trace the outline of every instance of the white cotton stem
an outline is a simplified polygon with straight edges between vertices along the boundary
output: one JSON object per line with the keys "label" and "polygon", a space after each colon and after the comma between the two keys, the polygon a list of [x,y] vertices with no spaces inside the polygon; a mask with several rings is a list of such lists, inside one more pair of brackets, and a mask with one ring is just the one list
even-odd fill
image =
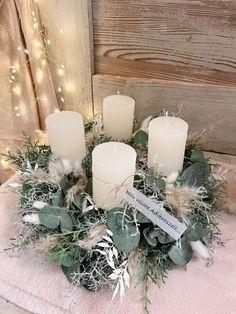
{"label": "white cotton stem", "polygon": [[150,121],[152,120],[153,116],[148,116],[150,117],[145,118],[142,123],[141,126],[141,128],[140,129],[147,133],[148,133],[149,125]]}
{"label": "white cotton stem", "polygon": [[33,208],[40,209],[48,205],[48,203],[41,201],[35,201],[32,206]]}
{"label": "white cotton stem", "polygon": [[171,173],[168,177],[167,175],[166,182],[167,184],[171,184],[175,183],[176,179],[177,181],[178,176],[178,172],[175,172]]}
{"label": "white cotton stem", "polygon": [[208,248],[200,241],[199,240],[197,241],[190,241],[190,244],[194,253],[199,257],[200,257],[204,259],[210,260],[211,259],[211,255]]}
{"label": "white cotton stem", "polygon": [[38,214],[32,214],[30,215],[24,215],[22,219],[23,221],[23,222],[32,224],[37,225],[41,224],[40,223],[39,217]]}
{"label": "white cotton stem", "polygon": [[70,161],[66,159],[62,159],[62,161],[63,171],[65,175],[68,175],[73,171],[72,166]]}

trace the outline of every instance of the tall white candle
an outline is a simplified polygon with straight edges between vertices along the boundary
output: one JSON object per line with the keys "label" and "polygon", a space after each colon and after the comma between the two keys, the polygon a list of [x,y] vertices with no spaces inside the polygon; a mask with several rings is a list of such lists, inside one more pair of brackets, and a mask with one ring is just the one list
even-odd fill
{"label": "tall white candle", "polygon": [[71,162],[80,161],[85,157],[86,153],[84,131],[84,127],[82,115],[80,113],[71,111],[60,111],[62,112],[57,112],[50,115],[45,120],[46,124],[48,137],[48,141],[51,146],[52,152],[63,158],[70,160]]}
{"label": "tall white candle", "polygon": [[121,199],[118,194],[123,190],[127,188],[127,186],[133,186],[133,182],[135,170],[136,157],[136,153],[134,149],[128,145],[118,142],[107,142],[99,145],[95,147],[92,153],[92,160],[93,182],[93,198],[97,206],[101,208],[108,210],[121,205],[120,204]]}
{"label": "tall white candle", "polygon": [[185,148],[187,136],[188,128],[188,124],[184,120],[174,117],[159,117],[152,120],[149,125],[149,132],[148,155],[148,168],[152,167],[157,168],[160,174],[167,177],[170,173],[181,171],[183,164]]}
{"label": "tall white candle", "polygon": [[110,136],[116,140],[127,140],[131,139],[133,131],[133,124],[134,114],[135,102],[133,98],[123,95],[112,95],[107,97],[103,101],[103,113],[104,127],[105,135]]}

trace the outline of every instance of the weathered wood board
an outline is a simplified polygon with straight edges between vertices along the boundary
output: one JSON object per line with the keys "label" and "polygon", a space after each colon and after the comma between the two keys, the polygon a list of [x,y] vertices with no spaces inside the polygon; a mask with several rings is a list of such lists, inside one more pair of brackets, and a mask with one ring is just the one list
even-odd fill
{"label": "weathered wood board", "polygon": [[[40,10],[42,23],[47,33],[47,37],[50,38],[50,44],[47,48],[51,57],[51,70],[56,90],[60,85],[65,89],[63,109],[70,110],[76,110],[83,114],[85,118],[91,119],[93,114],[91,77],[94,71],[93,54],[92,25],[92,13],[91,0],[72,0],[68,1],[62,0],[40,0],[38,3]],[[64,74],[60,76],[57,71],[63,69]]]}
{"label": "weathered wood board", "polygon": [[130,77],[153,78],[186,82],[204,82],[227,86],[236,86],[236,0],[230,0],[100,0],[93,0],[93,23],[95,55],[95,68],[97,74],[120,75]]}
{"label": "weathered wood board", "polygon": [[106,96],[119,92],[126,95],[132,96],[136,101],[136,114],[140,117],[144,117],[158,112],[164,108],[171,112],[177,113],[182,105],[181,115],[189,124],[192,130],[198,130],[207,129],[208,131],[203,141],[203,146],[205,150],[236,154],[236,88],[216,86],[208,84],[176,83],[159,80],[154,80],[117,77],[106,75],[93,75],[93,88],[95,113],[102,112],[102,99]]}

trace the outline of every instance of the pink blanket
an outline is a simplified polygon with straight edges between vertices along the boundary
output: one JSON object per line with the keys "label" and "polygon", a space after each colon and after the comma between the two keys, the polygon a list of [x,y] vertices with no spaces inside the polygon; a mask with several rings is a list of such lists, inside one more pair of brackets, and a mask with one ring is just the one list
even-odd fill
{"label": "pink blanket", "polygon": [[[41,256],[32,251],[28,250],[18,257],[12,257],[4,253],[0,253],[0,296],[33,313],[48,314],[74,313],[83,314],[106,314],[110,313],[135,314],[144,313],[141,300],[143,289],[141,284],[129,290],[122,302],[117,298],[111,302],[111,291],[107,290],[100,291],[96,294],[90,293],[83,288],[72,289],[68,282],[58,267],[51,263],[45,262]],[[150,313],[167,314],[173,314],[177,313],[184,314],[236,314],[236,216],[222,214],[220,225],[225,243],[225,247],[218,247],[215,251],[215,261],[213,265],[205,268],[205,261],[197,259],[191,262],[188,266],[187,271],[183,269],[175,269],[170,272],[165,284],[159,288],[151,284],[149,293],[152,304],[150,306]],[[16,209],[17,197],[5,189],[6,185],[1,187],[0,200],[0,252],[9,245],[9,238],[14,235],[15,230],[11,223]],[[236,186],[236,164],[235,159],[227,156],[223,161],[230,161],[231,165],[223,162],[223,166],[229,169],[228,178],[229,176],[228,192],[229,196],[228,205],[236,214],[236,195],[234,191]]]}

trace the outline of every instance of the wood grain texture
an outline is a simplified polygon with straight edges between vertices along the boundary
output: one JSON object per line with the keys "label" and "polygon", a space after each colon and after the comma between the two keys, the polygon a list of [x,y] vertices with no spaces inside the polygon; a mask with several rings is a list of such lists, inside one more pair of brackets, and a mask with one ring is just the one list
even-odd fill
{"label": "wood grain texture", "polygon": [[0,313],[9,314],[29,314],[31,313],[27,311],[10,302],[9,301],[4,299],[0,297]]}
{"label": "wood grain texture", "polygon": [[227,86],[236,86],[236,0],[230,0],[122,0],[93,0],[93,21],[95,56],[95,69],[97,74],[104,74],[146,78],[154,78],[174,81],[193,82],[204,82]]}
{"label": "wood grain texture", "polygon": [[104,97],[119,92],[126,95],[132,96],[136,101],[136,114],[140,117],[144,117],[158,112],[163,108],[167,109],[170,113],[177,113],[182,105],[181,115],[189,124],[191,130],[200,130],[207,129],[207,134],[202,143],[205,150],[220,152],[236,155],[236,108],[235,104],[236,94],[236,89],[227,87],[214,86],[210,84],[175,83],[162,80],[154,80],[117,77],[106,75],[93,75],[93,86],[95,113],[102,112],[102,101]]}
{"label": "wood grain texture", "polygon": [[[87,119],[91,118],[93,114],[92,97],[91,77],[93,73],[93,50],[92,27],[92,9],[91,0],[72,0],[68,1],[62,0],[40,0],[38,3],[41,15],[42,23],[46,30],[48,38],[50,38],[50,43],[48,49],[52,58],[51,66],[55,87],[62,86],[64,92],[63,96],[65,100],[62,109],[80,111]],[[57,72],[62,64],[64,67],[64,76],[59,76]]]}

